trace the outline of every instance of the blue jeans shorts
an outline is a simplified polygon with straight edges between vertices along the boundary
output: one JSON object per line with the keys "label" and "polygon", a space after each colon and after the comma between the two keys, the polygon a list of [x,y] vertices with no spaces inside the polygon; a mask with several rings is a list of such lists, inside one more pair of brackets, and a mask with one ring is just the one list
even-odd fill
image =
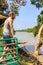
{"label": "blue jeans shorts", "polygon": [[[13,42],[11,40],[4,40],[4,44],[11,44]],[[5,35],[3,35],[3,38],[6,39],[11,38],[11,36]],[[11,45],[10,45],[7,47],[11,47]],[[13,41],[15,44],[15,40]]]}
{"label": "blue jeans shorts", "polygon": [[[10,44],[11,42],[11,40],[4,40],[4,44]],[[10,36],[4,35],[3,34],[3,38],[5,39],[12,38]]]}

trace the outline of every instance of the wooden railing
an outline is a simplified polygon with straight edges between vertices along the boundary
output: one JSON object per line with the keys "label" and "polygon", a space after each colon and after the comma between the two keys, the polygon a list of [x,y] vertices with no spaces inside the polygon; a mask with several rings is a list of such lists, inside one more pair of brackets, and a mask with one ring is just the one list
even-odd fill
{"label": "wooden railing", "polygon": [[[9,52],[6,54],[6,56],[9,55],[7,56],[11,55],[11,57],[6,59],[7,60],[0,61],[0,65],[1,64],[4,62],[4,64],[2,65],[5,65],[5,63],[6,62],[6,64],[7,65],[9,65],[13,63],[15,65],[18,65],[18,40],[17,38],[11,38],[3,39],[5,38],[0,38],[0,43],[4,43],[2,44],[0,44],[0,54],[1,52],[0,57],[4,54],[1,54],[5,51]],[[13,41],[11,40],[16,41],[9,44],[3,44],[5,43],[1,41],[5,41],[3,40],[10,40]],[[8,50],[4,50],[4,46],[8,46],[10,48]],[[10,60],[14,60],[15,61],[11,62],[10,61]],[[11,48],[9,46],[10,44]],[[13,54],[14,56],[15,57],[12,56]],[[9,62],[8,62],[6,61],[9,61]],[[16,63],[17,63],[17,64],[16,64]]]}

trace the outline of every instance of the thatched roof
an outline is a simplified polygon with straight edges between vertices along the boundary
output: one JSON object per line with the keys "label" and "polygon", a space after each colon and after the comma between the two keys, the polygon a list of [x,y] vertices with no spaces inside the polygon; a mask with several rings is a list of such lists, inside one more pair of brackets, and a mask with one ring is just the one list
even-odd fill
{"label": "thatched roof", "polygon": [[8,16],[0,12],[0,28],[2,26],[5,20]]}
{"label": "thatched roof", "polygon": [[6,19],[8,17],[1,15],[0,14],[0,19]]}
{"label": "thatched roof", "polygon": [[8,16],[7,15],[2,13],[1,11],[0,14],[0,19],[6,19]]}

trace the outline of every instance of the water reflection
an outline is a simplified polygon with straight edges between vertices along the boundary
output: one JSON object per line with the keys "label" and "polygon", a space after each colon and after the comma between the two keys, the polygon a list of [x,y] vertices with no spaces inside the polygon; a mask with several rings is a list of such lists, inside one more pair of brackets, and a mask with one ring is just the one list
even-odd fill
{"label": "water reflection", "polygon": [[[26,45],[25,48],[30,52],[34,53],[34,50],[35,46],[33,45]],[[43,54],[43,51],[40,49],[43,47],[40,47],[39,52],[39,54]]]}
{"label": "water reflection", "polygon": [[26,45],[25,48],[29,51],[34,52],[34,45]]}

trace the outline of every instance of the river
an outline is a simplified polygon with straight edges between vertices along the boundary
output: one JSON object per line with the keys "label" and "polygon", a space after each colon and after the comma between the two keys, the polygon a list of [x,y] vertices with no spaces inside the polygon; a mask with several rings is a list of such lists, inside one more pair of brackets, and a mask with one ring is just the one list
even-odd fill
{"label": "river", "polygon": [[[37,41],[37,37],[34,37],[33,33],[23,32],[16,32],[15,36],[18,38],[19,42],[26,42],[25,47],[28,51],[32,51],[33,52],[34,51],[34,47]],[[39,50],[40,51],[38,52],[43,54],[43,46],[41,46]]]}

